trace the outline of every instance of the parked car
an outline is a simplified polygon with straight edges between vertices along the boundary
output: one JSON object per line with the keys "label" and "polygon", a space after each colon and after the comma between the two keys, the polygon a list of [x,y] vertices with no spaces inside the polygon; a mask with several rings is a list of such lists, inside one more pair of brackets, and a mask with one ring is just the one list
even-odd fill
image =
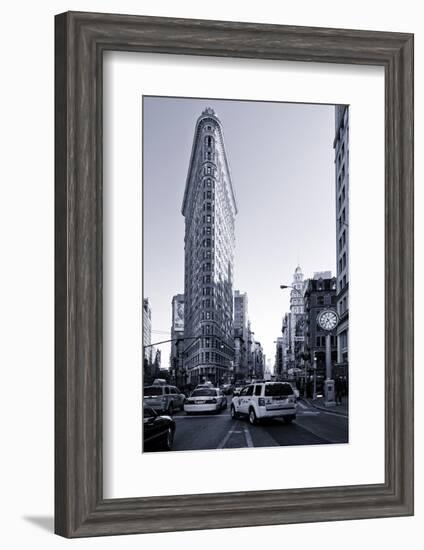
{"label": "parked car", "polygon": [[222,390],[212,387],[207,387],[203,388],[196,388],[185,401],[184,406],[184,411],[189,414],[200,412],[219,412],[226,408],[227,408],[227,400],[222,391]]}
{"label": "parked car", "polygon": [[152,385],[144,387],[143,393],[144,403],[153,408],[156,412],[166,413],[172,416],[173,412],[178,409],[182,410],[184,405],[185,395],[181,393],[179,389],[174,386],[161,384],[152,384]]}
{"label": "parked car", "polygon": [[144,405],[143,410],[143,450],[171,450],[173,445],[174,438],[176,427],[175,422],[168,416],[160,416],[151,406]]}
{"label": "parked car", "polygon": [[197,385],[195,388],[196,391],[196,389],[209,388],[214,388],[214,386],[212,382],[208,381]]}
{"label": "parked car", "polygon": [[262,419],[267,418],[283,418],[286,423],[292,422],[296,417],[296,399],[291,384],[284,382],[263,382],[251,384],[243,388],[238,396],[233,397],[231,405],[231,414],[232,418],[237,418],[241,416],[247,416],[251,424],[255,424]]}
{"label": "parked car", "polygon": [[224,394],[224,395],[228,395],[232,393],[233,386],[231,384],[227,383],[222,385],[221,384],[220,388]]}
{"label": "parked car", "polygon": [[238,396],[243,388],[248,384],[244,383],[239,383],[239,382],[235,384],[233,388],[233,396]]}

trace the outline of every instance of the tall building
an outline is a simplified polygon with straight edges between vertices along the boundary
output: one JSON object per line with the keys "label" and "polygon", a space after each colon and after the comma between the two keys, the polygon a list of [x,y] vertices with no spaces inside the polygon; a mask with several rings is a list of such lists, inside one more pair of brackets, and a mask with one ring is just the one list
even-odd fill
{"label": "tall building", "polygon": [[275,366],[274,373],[279,377],[283,377],[284,367],[284,338],[282,337],[277,337],[276,344]]}
{"label": "tall building", "polygon": [[288,370],[294,367],[290,365],[290,358],[291,354],[290,350],[292,337],[291,339],[291,312],[286,312],[283,318],[282,325],[282,338],[283,342],[282,346],[283,360],[283,365],[282,376],[293,374]]}
{"label": "tall building", "polygon": [[182,213],[185,218],[185,311],[184,315],[185,331],[185,338],[192,338],[184,341],[184,361],[188,371],[188,383],[195,384],[205,379],[217,384],[229,378],[232,369],[234,356],[233,319],[233,279],[235,236],[235,220],[237,209],[224,143],[222,125],[212,108],[206,108],[197,120],[182,207]]}
{"label": "tall building", "polygon": [[151,344],[151,333],[152,313],[150,304],[148,298],[143,298],[143,338],[144,360],[147,360],[150,364],[152,361],[152,351],[150,346]]}
{"label": "tall building", "polygon": [[261,343],[255,340],[253,348],[253,356],[252,361],[253,365],[252,372],[252,378],[261,379],[264,377],[265,363],[265,357]]}
{"label": "tall building", "polygon": [[290,320],[291,324],[290,337],[290,349],[289,362],[291,367],[297,368],[301,367],[301,355],[303,351],[304,333],[303,335],[304,313],[304,299],[303,295],[304,283],[304,276],[300,266],[297,266],[293,275],[292,288],[290,296]]}
{"label": "tall building", "polygon": [[173,380],[177,385],[182,386],[185,384],[185,372],[184,363],[182,355],[183,347],[183,342],[177,340],[184,337],[184,294],[178,294],[173,296],[172,301],[172,314],[171,335],[172,343],[171,341],[170,364],[171,376]]}
{"label": "tall building", "polygon": [[336,201],[337,268],[337,309],[340,319],[337,329],[337,374],[348,376],[348,352],[349,332],[348,328],[349,314],[349,303],[348,299],[349,289],[349,111],[347,105],[335,105],[335,134],[334,147],[335,151]]}
{"label": "tall building", "polygon": [[247,357],[248,341],[248,300],[247,293],[242,293],[235,289],[234,296],[234,347],[235,351],[234,356],[234,380],[245,380],[248,373],[248,361]]}
{"label": "tall building", "polygon": [[[331,308],[335,308],[337,299],[336,292],[336,278],[332,276],[331,271],[314,273],[314,277],[308,280],[304,292],[305,322],[305,343],[304,352],[309,357],[308,362],[310,366],[315,366],[318,384],[318,388],[322,389],[326,373],[325,357],[326,349],[326,338],[327,332],[320,327],[317,322],[319,313],[324,309]],[[337,353],[336,342],[336,335],[331,335],[331,345],[332,363],[335,362]]]}
{"label": "tall building", "polygon": [[247,343],[246,347],[247,369],[247,378],[250,379],[254,376],[254,353],[255,345],[254,332],[252,329],[250,320],[248,320],[247,325]]}

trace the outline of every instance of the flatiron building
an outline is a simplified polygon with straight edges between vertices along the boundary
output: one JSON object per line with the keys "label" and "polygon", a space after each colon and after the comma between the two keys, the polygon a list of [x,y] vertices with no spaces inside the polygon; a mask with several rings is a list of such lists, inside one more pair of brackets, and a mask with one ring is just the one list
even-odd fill
{"label": "flatiron building", "polygon": [[184,291],[185,301],[184,324],[184,345],[183,360],[189,383],[196,384],[208,380],[217,385],[231,379],[234,357],[233,318],[233,291],[235,236],[235,222],[237,207],[224,142],[222,124],[212,108],[206,108],[196,122],[194,137],[182,207],[182,213],[185,218],[185,272]]}

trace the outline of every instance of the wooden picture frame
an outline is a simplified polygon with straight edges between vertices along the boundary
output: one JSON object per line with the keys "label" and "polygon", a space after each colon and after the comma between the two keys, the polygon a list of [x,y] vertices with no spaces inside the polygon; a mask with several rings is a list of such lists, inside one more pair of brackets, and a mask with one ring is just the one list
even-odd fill
{"label": "wooden picture frame", "polygon": [[[55,532],[66,537],[76,537],[234,527],[412,515],[413,511],[413,34],[332,29],[135,16],[69,12],[56,16],[55,145],[55,324]],[[102,56],[106,50],[148,52],[383,66],[385,71],[385,444],[385,482],[381,484],[119,499],[104,500],[102,494]]]}

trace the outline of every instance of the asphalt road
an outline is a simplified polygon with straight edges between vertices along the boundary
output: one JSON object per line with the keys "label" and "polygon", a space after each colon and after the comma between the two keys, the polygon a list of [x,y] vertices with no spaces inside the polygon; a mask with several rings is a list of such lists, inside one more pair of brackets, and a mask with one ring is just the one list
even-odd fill
{"label": "asphalt road", "polygon": [[232,420],[228,409],[217,414],[201,414],[193,416],[188,416],[183,412],[176,413],[174,417],[176,428],[173,451],[258,447],[344,443],[348,443],[348,418],[342,415],[316,409],[311,405],[299,401],[296,421],[288,425],[279,419],[263,421],[259,425],[251,426],[247,419]]}

